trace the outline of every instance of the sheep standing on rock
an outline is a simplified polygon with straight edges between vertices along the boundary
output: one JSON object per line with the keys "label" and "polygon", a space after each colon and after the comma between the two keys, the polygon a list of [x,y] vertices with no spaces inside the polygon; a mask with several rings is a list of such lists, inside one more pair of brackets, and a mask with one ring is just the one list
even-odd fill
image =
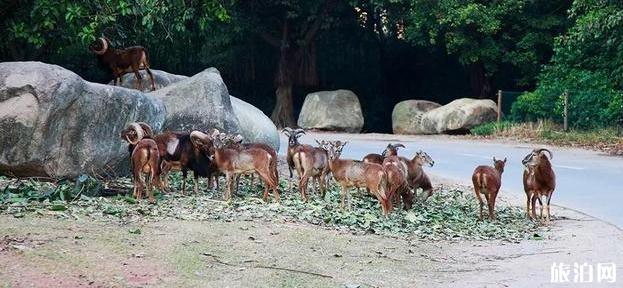
{"label": "sheep standing on rock", "polygon": [[148,74],[151,81],[152,91],[155,91],[155,85],[152,73],[149,68],[148,54],[145,48],[141,46],[134,46],[123,49],[116,49],[110,46],[110,41],[104,37],[100,37],[89,46],[89,50],[96,54],[101,61],[111,69],[114,77],[114,84],[117,85],[117,78],[121,86],[122,80],[122,76],[127,73],[133,72],[137,79],[135,89],[142,90],[142,77],[140,74],[139,70],[145,70]]}

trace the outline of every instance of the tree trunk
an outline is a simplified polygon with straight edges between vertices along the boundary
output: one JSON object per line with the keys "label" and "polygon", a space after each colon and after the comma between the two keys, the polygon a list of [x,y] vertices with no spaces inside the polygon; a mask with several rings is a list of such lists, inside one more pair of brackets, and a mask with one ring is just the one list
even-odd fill
{"label": "tree trunk", "polygon": [[292,88],[292,84],[282,83],[277,85],[276,93],[276,104],[271,116],[271,119],[275,124],[278,128],[289,127],[294,127],[295,125],[293,114],[293,105]]}
{"label": "tree trunk", "polygon": [[490,98],[492,89],[491,88],[490,80],[486,73],[484,66],[481,62],[477,62],[469,65],[470,77],[470,83],[473,95],[481,99]]}

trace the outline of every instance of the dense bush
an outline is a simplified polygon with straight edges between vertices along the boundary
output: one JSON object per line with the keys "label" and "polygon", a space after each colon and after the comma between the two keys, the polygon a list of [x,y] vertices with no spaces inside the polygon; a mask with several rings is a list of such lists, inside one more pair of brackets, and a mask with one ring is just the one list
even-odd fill
{"label": "dense bush", "polygon": [[546,68],[540,78],[539,87],[534,91],[521,95],[513,105],[512,110],[512,115],[515,120],[525,120],[532,121],[538,119],[551,119],[561,123],[563,118],[563,106],[564,102],[563,93],[567,90],[569,97],[569,105],[568,110],[570,127],[582,129],[605,127],[617,124],[623,117],[623,98],[622,91],[616,87],[608,77],[601,72],[575,69],[567,70],[563,72],[560,67],[555,66]]}
{"label": "dense bush", "polygon": [[525,120],[533,120],[537,118],[548,118],[560,122],[563,114],[563,100],[561,96],[564,91],[569,92],[569,127],[584,129],[610,126],[619,124],[623,116],[623,8],[623,1],[589,0],[575,0],[569,12],[570,17],[575,23],[565,35],[557,37],[554,48],[554,54],[551,64],[545,67],[539,77],[538,87],[535,91],[521,95],[513,106],[512,112],[514,119]]}

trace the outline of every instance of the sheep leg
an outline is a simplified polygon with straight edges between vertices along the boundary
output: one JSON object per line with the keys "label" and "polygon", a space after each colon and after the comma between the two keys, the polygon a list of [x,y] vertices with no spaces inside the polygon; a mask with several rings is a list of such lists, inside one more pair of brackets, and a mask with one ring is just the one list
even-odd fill
{"label": "sheep leg", "polygon": [[268,203],[269,187],[274,189],[274,184],[273,180],[270,175],[270,172],[263,170],[265,169],[259,169],[261,170],[256,170],[256,171],[262,179],[263,180],[265,184],[263,196],[263,201]]}
{"label": "sheep leg", "polygon": [[137,196],[137,202],[141,202],[140,201],[142,197],[143,191],[145,187],[145,183],[143,178],[141,174],[140,173],[142,172],[139,172],[139,176]]}
{"label": "sheep leg", "polygon": [[[300,178],[299,187],[302,199],[306,202],[308,200],[307,195],[307,190],[308,182],[310,175],[309,170],[306,170]],[[312,185],[313,187],[313,183],[312,181]]]}
{"label": "sheep leg", "polygon": [[289,164],[288,166],[289,172],[289,179],[288,184],[289,182],[289,188],[288,188],[291,193],[292,189],[292,182],[293,174],[292,169]]}
{"label": "sheep leg", "polygon": [[140,74],[139,65],[138,63],[132,65],[132,69],[136,77],[136,80],[135,89],[142,91],[142,77]]}
{"label": "sheep leg", "polygon": [[153,91],[157,90],[155,88],[155,84],[154,79],[152,73],[148,67],[146,66],[148,66],[145,62],[144,67],[145,65],[145,69],[149,76],[151,81],[152,91]]}
{"label": "sheep leg", "polygon": [[224,200],[228,202],[232,201],[231,200],[231,193],[233,181],[232,180],[234,179],[232,179],[234,175],[231,175],[234,173],[228,172],[226,174],[226,188],[224,192]]}
{"label": "sheep leg", "polygon": [[182,194],[185,194],[186,184],[187,172],[189,172],[185,169],[183,169],[182,172]]}
{"label": "sheep leg", "polygon": [[546,201],[546,222],[549,223],[551,219],[550,210],[550,201],[552,196],[552,192],[554,191],[550,191],[550,193],[548,193]]}
{"label": "sheep leg", "polygon": [[526,205],[526,215],[528,219],[532,219],[530,212],[530,208],[531,194],[527,193],[526,196],[527,196]]}
{"label": "sheep leg", "polygon": [[536,209],[535,204],[536,206],[537,195],[533,194],[531,196],[531,217],[534,221],[535,220],[537,219],[536,214]]}
{"label": "sheep leg", "polygon": [[324,198],[326,191],[326,184],[325,182],[326,176],[323,172],[320,176],[319,183],[319,189],[321,197]]}
{"label": "sheep leg", "polygon": [[198,189],[199,177],[198,173],[193,171],[194,192],[196,196],[197,195],[199,194]]}
{"label": "sheep leg", "polygon": [[236,175],[235,178],[236,185],[234,193],[236,195],[240,195],[238,194],[239,188],[239,184],[241,175]]}
{"label": "sheep leg", "polygon": [[149,203],[154,204],[155,202],[154,194],[152,189],[153,189],[152,183],[153,179],[154,179],[153,174],[150,173],[148,181],[146,185],[147,185],[147,194],[149,201]]}
{"label": "sheep leg", "polygon": [[344,209],[345,200],[347,187],[342,183],[340,183],[341,185],[340,197],[341,201],[340,208],[343,209]]}
{"label": "sheep leg", "polygon": [[[480,194],[481,194],[481,188],[475,187],[474,188],[477,199],[479,203],[480,210],[479,217],[479,221],[482,221],[483,217],[483,208],[484,204]],[[417,199],[417,196],[414,197]]]}
{"label": "sheep leg", "polygon": [[492,192],[494,193],[489,193],[489,198],[487,201],[489,213],[489,219],[493,221],[494,220],[496,220],[495,212],[494,207],[497,194],[496,192]]}

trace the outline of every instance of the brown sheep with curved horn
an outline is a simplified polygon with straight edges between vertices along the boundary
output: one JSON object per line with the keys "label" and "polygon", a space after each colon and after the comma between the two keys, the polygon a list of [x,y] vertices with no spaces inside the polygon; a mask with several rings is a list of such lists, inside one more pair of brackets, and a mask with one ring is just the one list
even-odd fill
{"label": "brown sheep with curved horn", "polygon": [[143,46],[134,46],[123,49],[116,49],[110,46],[110,41],[104,37],[100,37],[89,46],[89,50],[96,54],[101,61],[110,68],[114,77],[114,85],[117,85],[117,80],[121,86],[122,80],[122,76],[127,73],[133,72],[137,78],[135,89],[142,90],[142,77],[140,74],[139,70],[145,70],[148,74],[151,81],[152,91],[155,91],[155,85],[152,73],[149,68],[149,59],[147,51]]}
{"label": "brown sheep with curved horn", "polygon": [[[142,197],[143,191],[146,186],[150,203],[155,203],[152,184],[162,188],[160,181],[160,157],[157,144],[151,137],[151,135],[146,135],[139,123],[130,123],[128,128],[123,131],[121,137],[128,141],[133,148],[131,154],[131,161],[134,191],[133,195],[139,202]],[[147,176],[147,181],[143,178],[143,174]]]}
{"label": "brown sheep with curved horn", "polygon": [[[556,177],[550,161],[554,157],[551,151],[542,147],[541,149],[535,149],[523,158],[522,163],[525,167],[523,175],[523,183],[525,192],[527,197],[526,206],[526,211],[529,218],[535,221],[536,217],[536,210],[535,208],[536,200],[538,200],[541,206],[540,212],[542,221],[544,219],[547,224],[550,220],[550,203],[556,184]],[[545,216],[542,212],[545,207]],[[549,154],[549,158],[545,153],[546,152]]]}
{"label": "brown sheep with curved horn", "polygon": [[402,144],[398,143],[399,144],[393,144],[389,143],[386,148],[385,148],[381,154],[371,153],[363,157],[362,161],[366,163],[375,163],[381,165],[383,164],[383,160],[387,157],[392,156],[397,156],[398,154],[398,148],[404,148],[406,147]]}
{"label": "brown sheep with curved horn", "polygon": [[[299,147],[305,147],[305,149],[313,149],[313,146],[299,143],[298,139],[306,132],[302,128],[293,129],[289,127],[285,127],[282,131],[288,138],[288,146],[286,154],[286,158],[288,166],[289,172],[289,179],[290,177],[289,186],[289,190],[293,189],[292,188],[292,179],[293,175],[292,171],[296,169],[294,162],[293,157]],[[298,174],[299,178],[302,176]]]}

